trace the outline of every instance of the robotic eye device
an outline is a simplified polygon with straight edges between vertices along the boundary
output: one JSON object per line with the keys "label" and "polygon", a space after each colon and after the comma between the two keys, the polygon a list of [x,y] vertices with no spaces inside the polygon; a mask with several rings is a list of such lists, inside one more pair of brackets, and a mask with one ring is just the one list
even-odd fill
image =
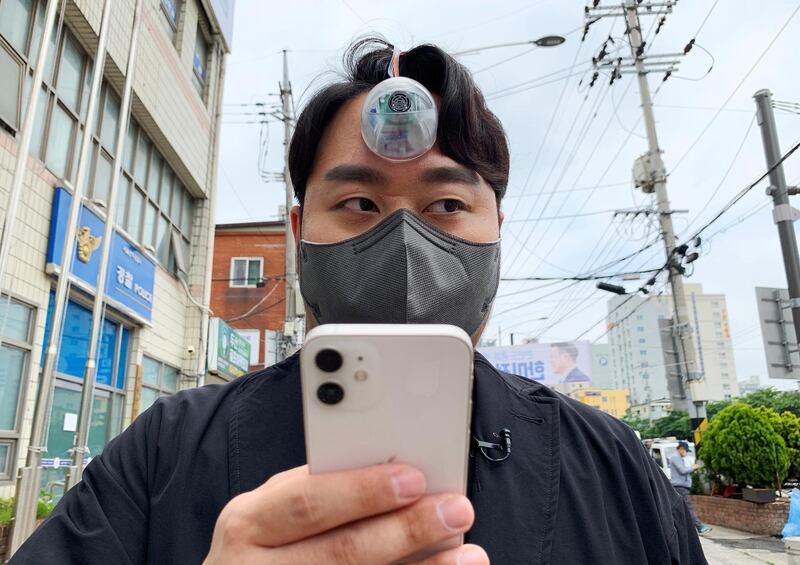
{"label": "robotic eye device", "polygon": [[391,161],[403,161],[415,159],[430,150],[436,140],[438,116],[435,100],[429,91],[421,84],[413,79],[399,76],[399,62],[400,52],[395,49],[389,71],[389,78],[376,85],[369,93],[362,108],[361,121],[362,136],[367,146],[376,154]]}

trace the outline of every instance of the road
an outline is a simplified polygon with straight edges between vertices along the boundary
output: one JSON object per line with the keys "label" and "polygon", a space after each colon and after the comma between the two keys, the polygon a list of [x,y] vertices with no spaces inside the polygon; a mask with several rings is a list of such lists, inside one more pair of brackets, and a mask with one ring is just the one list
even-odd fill
{"label": "road", "polygon": [[760,536],[750,533],[716,526],[712,526],[712,531],[702,536],[701,540],[709,565],[758,565],[762,564],[787,565],[788,561],[783,544],[779,539],[767,536]]}

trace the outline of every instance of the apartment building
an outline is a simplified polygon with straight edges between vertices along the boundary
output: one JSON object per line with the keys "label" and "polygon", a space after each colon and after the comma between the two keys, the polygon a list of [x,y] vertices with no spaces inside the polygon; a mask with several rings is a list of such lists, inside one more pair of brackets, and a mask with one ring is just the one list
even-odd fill
{"label": "apartment building", "polygon": [[[215,173],[225,57],[230,48],[233,1],[179,0],[143,0],[133,83],[132,109],[123,151],[115,151],[136,0],[110,1],[108,49],[94,124],[86,125],[93,70],[104,5],[102,0],[59,0],[41,85],[31,83],[45,24],[46,0],[0,0],[0,180],[0,218],[5,222],[10,188],[20,148],[21,127],[30,95],[37,96],[34,129],[6,277],[2,280],[0,367],[0,496],[12,496],[15,477],[26,458],[45,344],[53,331],[59,332],[55,385],[51,403],[43,488],[58,489],[74,440],[99,264],[98,243],[106,220],[113,223],[105,312],[89,437],[90,457],[159,397],[204,381],[203,304],[209,300],[214,226]],[[92,136],[76,241],[65,242],[67,212],[72,202],[83,132]],[[64,324],[60,328],[50,328],[56,282],[60,276],[61,250],[75,246]],[[107,210],[113,168],[121,168],[117,202],[110,219]]]}

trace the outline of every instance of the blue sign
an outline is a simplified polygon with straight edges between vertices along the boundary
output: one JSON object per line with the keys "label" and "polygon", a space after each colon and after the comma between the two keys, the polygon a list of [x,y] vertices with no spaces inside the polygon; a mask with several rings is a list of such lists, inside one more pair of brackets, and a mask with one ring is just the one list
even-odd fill
{"label": "blue sign", "polygon": [[[155,282],[155,263],[114,229],[112,235],[105,289],[106,299],[112,306],[141,318],[148,322],[152,320],[153,297]],[[84,204],[80,210],[75,248],[71,266],[71,274],[84,284],[91,293],[96,289],[100,263],[100,248],[104,231],[104,221]],[[72,194],[62,187],[56,187],[54,194],[47,257],[48,270],[53,271],[59,268],[63,251],[70,206],[72,201]]]}

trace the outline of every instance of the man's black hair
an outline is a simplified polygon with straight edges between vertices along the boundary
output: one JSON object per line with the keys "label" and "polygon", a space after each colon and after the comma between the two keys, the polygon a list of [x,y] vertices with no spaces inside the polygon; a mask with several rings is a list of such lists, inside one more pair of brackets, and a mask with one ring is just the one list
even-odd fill
{"label": "man's black hair", "polygon": [[[440,99],[437,140],[443,154],[480,175],[494,191],[499,205],[507,186],[509,171],[509,154],[506,137],[500,121],[488,108],[469,71],[451,56],[437,46],[427,44],[415,47],[400,57],[400,75],[417,80]],[[298,119],[289,150],[289,169],[296,197],[302,206],[307,182],[311,172],[319,143],[325,129],[345,102],[369,90],[388,77],[387,70],[393,54],[393,46],[381,38],[372,37],[355,41],[344,55],[344,79],[326,86],[314,94],[305,106]]]}

